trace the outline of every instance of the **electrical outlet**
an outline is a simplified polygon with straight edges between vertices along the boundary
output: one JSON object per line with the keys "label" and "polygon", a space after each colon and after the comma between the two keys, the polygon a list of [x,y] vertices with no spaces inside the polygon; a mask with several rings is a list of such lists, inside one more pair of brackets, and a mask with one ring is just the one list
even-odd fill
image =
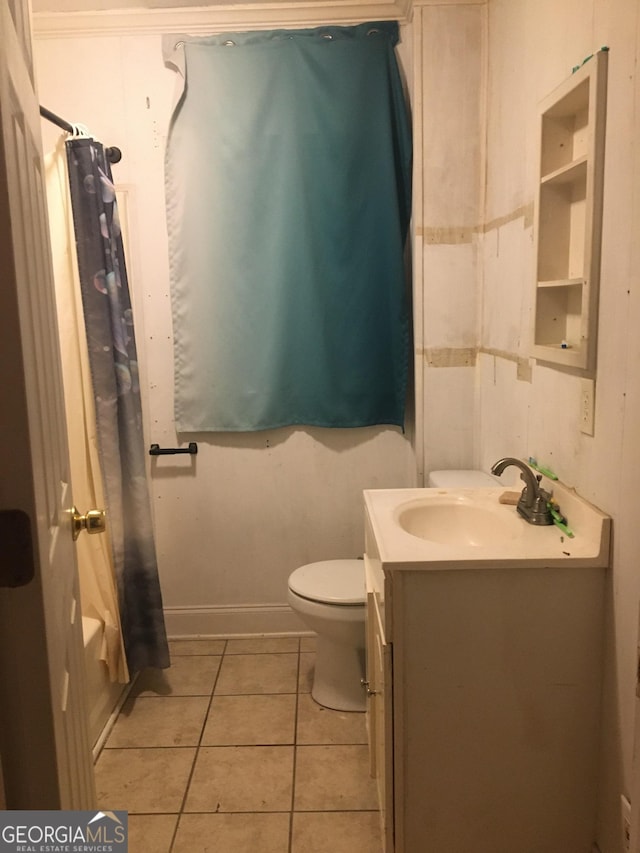
{"label": "electrical outlet", "polygon": [[594,379],[581,379],[580,410],[580,431],[584,434],[594,436],[595,389],[595,384]]}
{"label": "electrical outlet", "polygon": [[630,801],[623,795],[621,795],[621,819],[622,841],[622,850],[626,853],[630,851],[631,821],[631,808]]}

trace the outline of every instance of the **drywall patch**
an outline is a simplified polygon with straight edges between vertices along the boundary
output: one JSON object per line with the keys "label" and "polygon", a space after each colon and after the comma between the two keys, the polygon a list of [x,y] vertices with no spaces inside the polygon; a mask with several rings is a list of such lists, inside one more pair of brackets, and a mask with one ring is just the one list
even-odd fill
{"label": "drywall patch", "polygon": [[533,226],[534,206],[532,202],[521,206],[507,214],[488,221],[482,225],[468,226],[419,226],[416,230],[416,236],[421,237],[426,245],[456,245],[472,243],[475,234],[487,233],[498,229],[515,220],[522,219],[524,230]]}
{"label": "drywall patch", "polygon": [[474,347],[461,348],[433,347],[419,351],[419,354],[424,356],[425,361],[429,367],[440,368],[445,367],[470,367],[475,366],[478,350]]}
{"label": "drywall patch", "polygon": [[522,206],[503,216],[491,220],[485,223],[482,230],[485,233],[498,229],[511,222],[521,218],[523,219],[523,228],[527,228],[533,226],[533,216],[534,206],[532,202]]}
{"label": "drywall patch", "polygon": [[519,358],[515,353],[491,347],[480,347],[479,350],[482,354],[490,355],[499,358],[516,363],[518,362]]}
{"label": "drywall patch", "polygon": [[530,358],[524,358],[508,351],[498,349],[489,347],[480,347],[478,352],[508,361],[510,361],[516,364],[516,378],[521,381],[532,383],[532,364]]}
{"label": "drywall patch", "polygon": [[418,229],[418,235],[423,237],[425,245],[453,245],[468,244],[472,242],[473,237],[479,230],[477,226],[454,226],[452,227],[424,227]]}
{"label": "drywall patch", "polygon": [[532,382],[532,378],[533,370],[531,360],[524,358],[517,358],[517,371],[516,376],[517,380],[524,381],[530,383]]}

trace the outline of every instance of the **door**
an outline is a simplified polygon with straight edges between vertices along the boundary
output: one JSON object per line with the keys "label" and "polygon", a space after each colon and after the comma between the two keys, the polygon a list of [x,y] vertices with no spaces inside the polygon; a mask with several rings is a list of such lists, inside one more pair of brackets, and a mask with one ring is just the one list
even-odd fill
{"label": "door", "polygon": [[634,751],[632,767],[630,797],[630,810],[628,813],[623,804],[621,807],[622,813],[621,821],[622,825],[623,850],[632,853],[640,853],[640,708],[640,619],[639,621],[636,657],[636,692],[634,730]]}
{"label": "door", "polygon": [[39,118],[32,59],[29,14],[25,0],[0,0],[0,372],[0,598],[0,751],[6,808],[93,809],[96,803],[84,694],[84,679],[78,583],[71,529],[71,494],[49,242],[45,208]]}

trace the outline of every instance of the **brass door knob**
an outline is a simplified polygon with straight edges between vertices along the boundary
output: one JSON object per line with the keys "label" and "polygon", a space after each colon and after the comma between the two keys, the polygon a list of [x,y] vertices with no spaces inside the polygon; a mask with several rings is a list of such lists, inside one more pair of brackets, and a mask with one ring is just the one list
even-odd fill
{"label": "brass door knob", "polygon": [[90,509],[85,515],[81,515],[75,506],[71,509],[72,517],[72,536],[74,541],[76,541],[81,531],[85,530],[90,534],[94,534],[102,532],[106,529],[106,514],[104,510],[98,509]]}

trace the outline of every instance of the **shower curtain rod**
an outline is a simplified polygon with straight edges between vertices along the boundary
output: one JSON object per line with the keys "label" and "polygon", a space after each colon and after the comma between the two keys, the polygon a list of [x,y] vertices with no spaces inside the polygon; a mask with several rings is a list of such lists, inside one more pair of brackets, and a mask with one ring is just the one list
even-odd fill
{"label": "shower curtain rod", "polygon": [[[46,108],[40,105],[39,110],[42,117],[69,133],[75,134],[76,130],[73,125],[60,117]],[[122,153],[120,149],[116,147],[109,147],[104,149],[108,160],[112,163],[118,163],[122,158]]]}

